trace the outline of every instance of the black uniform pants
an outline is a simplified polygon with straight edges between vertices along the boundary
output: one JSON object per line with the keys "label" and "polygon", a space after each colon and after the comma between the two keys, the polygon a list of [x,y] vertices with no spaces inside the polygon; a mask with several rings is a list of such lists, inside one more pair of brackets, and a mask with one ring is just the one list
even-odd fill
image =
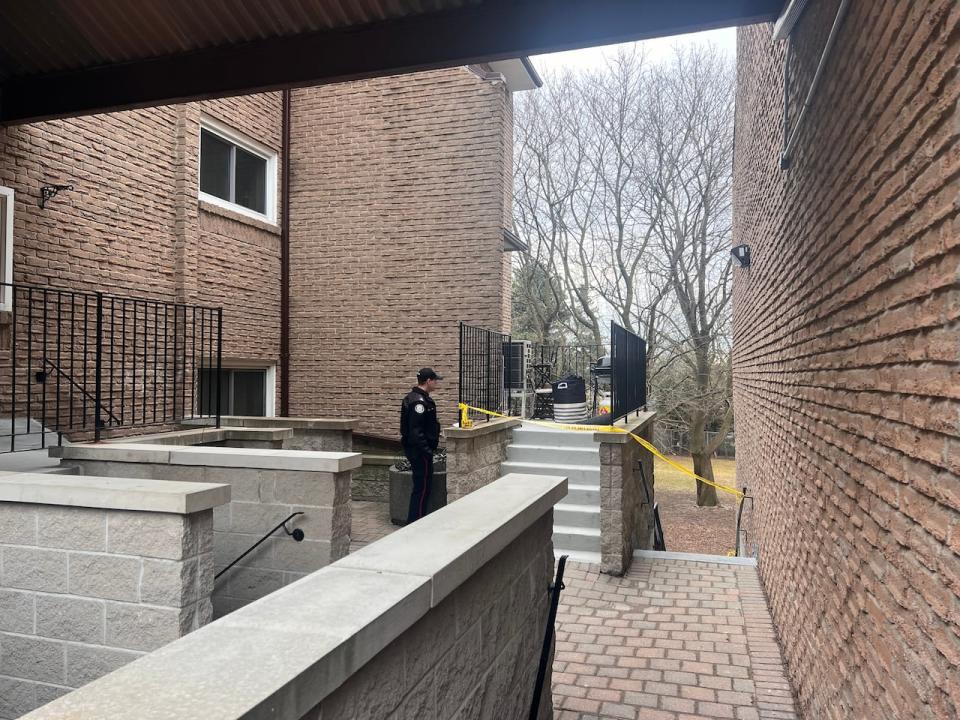
{"label": "black uniform pants", "polygon": [[433,454],[414,450],[405,450],[406,455],[412,466],[413,485],[411,495],[407,520],[408,525],[429,513],[428,505],[433,478]]}

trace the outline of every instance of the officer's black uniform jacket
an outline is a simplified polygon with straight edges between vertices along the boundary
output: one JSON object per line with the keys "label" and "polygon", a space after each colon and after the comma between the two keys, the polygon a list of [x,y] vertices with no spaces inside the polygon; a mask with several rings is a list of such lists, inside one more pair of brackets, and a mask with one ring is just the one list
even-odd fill
{"label": "officer's black uniform jacket", "polygon": [[414,387],[403,399],[401,407],[401,437],[404,450],[409,453],[423,453],[432,454],[439,444],[440,426],[437,415],[436,405],[429,395],[418,387]]}

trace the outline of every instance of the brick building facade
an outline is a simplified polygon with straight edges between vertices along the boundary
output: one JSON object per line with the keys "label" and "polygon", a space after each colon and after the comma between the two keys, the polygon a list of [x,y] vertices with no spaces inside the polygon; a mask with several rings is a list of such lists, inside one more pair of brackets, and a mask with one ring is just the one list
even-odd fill
{"label": "brick building facade", "polygon": [[512,101],[502,81],[480,80],[474,72],[458,69],[324,86],[293,92],[291,230],[291,415],[359,416],[362,429],[385,435],[396,434],[394,413],[405,386],[414,385],[416,368],[433,365],[447,380],[437,395],[442,420],[452,424],[456,416],[459,320],[494,329],[510,329],[510,266],[502,229],[510,226],[512,187]]}
{"label": "brick building facade", "polygon": [[[460,319],[499,328],[509,321],[509,261],[504,251],[503,228],[510,215],[511,86],[491,67],[461,68],[292,91],[290,159],[290,415],[361,416],[366,431],[393,436],[395,406],[419,365],[432,363],[455,380],[443,391],[444,411],[452,418],[457,369],[456,324]],[[12,282],[224,307],[223,366],[265,370],[268,389],[264,410],[279,412],[281,326],[282,95],[278,92],[0,128],[0,187],[14,190]],[[199,192],[201,127],[223,132],[268,158],[265,213],[250,213]],[[42,209],[37,204],[40,186],[51,183],[72,184]],[[428,322],[421,327],[417,315],[424,310]],[[406,348],[419,340],[421,352]]]}
{"label": "brick building facade", "polygon": [[808,718],[955,718],[960,711],[960,388],[960,247],[958,243],[960,6],[951,0],[851,2],[786,171],[779,167],[784,140],[784,66],[788,64],[787,126],[795,124],[840,2],[810,2],[786,43],[772,41],[770,24],[739,30],[733,241],[751,246],[752,266],[735,270],[734,390],[737,418],[738,477],[753,490],[760,570],[801,705]]}

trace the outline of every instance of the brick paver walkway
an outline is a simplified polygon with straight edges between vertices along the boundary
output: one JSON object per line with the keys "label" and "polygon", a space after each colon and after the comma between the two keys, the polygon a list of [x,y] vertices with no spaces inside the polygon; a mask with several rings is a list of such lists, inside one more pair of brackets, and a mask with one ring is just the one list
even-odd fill
{"label": "brick paver walkway", "polygon": [[557,640],[553,679],[555,718],[559,720],[585,720],[595,718],[626,718],[632,720],[692,720],[696,718],[720,718],[742,720],[792,720],[798,717],[756,567],[678,559],[636,559],[624,578],[601,575],[593,565],[568,563],[557,624]]}
{"label": "brick paver walkway", "polygon": [[[796,720],[798,716],[755,566],[725,564],[667,556],[655,559],[637,558],[624,578],[601,575],[595,565],[568,562],[557,620],[557,637],[553,679],[554,713],[555,720],[693,720],[697,718],[721,718],[729,720]],[[354,501],[352,505],[352,551],[397,529],[390,522],[386,503]]]}
{"label": "brick paver walkway", "polygon": [[367,544],[385,536],[399,528],[391,523],[389,515],[389,506],[385,503],[353,500],[351,504],[352,519],[351,524],[351,542],[350,551],[353,552]]}

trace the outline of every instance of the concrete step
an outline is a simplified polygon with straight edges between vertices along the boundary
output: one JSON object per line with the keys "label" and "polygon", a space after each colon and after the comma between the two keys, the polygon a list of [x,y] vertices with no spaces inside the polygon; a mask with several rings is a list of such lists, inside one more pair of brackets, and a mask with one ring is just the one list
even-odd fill
{"label": "concrete step", "polygon": [[569,483],[575,483],[585,485],[591,485],[599,488],[600,482],[600,466],[558,464],[538,462],[524,462],[508,460],[501,464],[501,475],[513,472],[525,474],[562,476],[567,478]]}
{"label": "concrete step", "polygon": [[562,555],[567,555],[570,562],[580,562],[598,565],[601,563],[601,556],[600,552],[575,551],[561,549],[555,546],[554,551],[555,560],[559,560]]}
{"label": "concrete step", "polygon": [[579,505],[561,502],[554,506],[554,521],[556,525],[600,529],[600,506],[588,505]]}
{"label": "concrete step", "polygon": [[599,468],[599,444],[592,448],[580,447],[560,447],[549,445],[531,445],[514,443],[507,447],[507,459],[520,462],[544,462],[552,464],[567,464],[577,466],[595,466]]}
{"label": "concrete step", "polygon": [[600,529],[582,528],[554,524],[553,542],[555,550],[572,551],[600,552],[601,547]]}
{"label": "concrete step", "polygon": [[527,445],[548,445],[558,447],[579,447],[590,448],[599,445],[593,441],[593,433],[584,431],[561,430],[528,424],[512,429],[513,443]]}
{"label": "concrete step", "polygon": [[563,502],[573,505],[588,506],[593,506],[599,509],[600,503],[600,491],[599,486],[585,485],[573,483],[573,484],[568,483],[568,493]]}

